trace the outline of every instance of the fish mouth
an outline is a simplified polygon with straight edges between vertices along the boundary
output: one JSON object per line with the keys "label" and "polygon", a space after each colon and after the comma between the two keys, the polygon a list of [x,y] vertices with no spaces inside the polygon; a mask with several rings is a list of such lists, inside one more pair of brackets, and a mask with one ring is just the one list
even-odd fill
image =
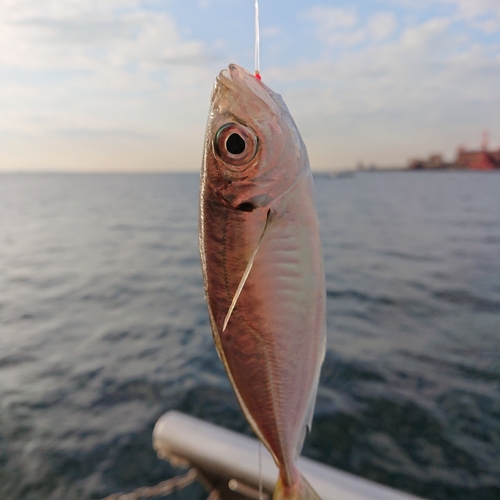
{"label": "fish mouth", "polygon": [[217,83],[231,90],[238,91],[238,82],[242,82],[245,74],[251,76],[248,72],[239,66],[233,63],[228,65],[228,68],[221,70],[217,78]]}
{"label": "fish mouth", "polygon": [[217,89],[219,90],[212,96],[213,99],[216,95],[223,96],[226,98],[231,95],[237,95],[241,94],[241,91],[233,80],[230,71],[226,69],[221,70],[216,79],[215,84],[214,90]]}
{"label": "fish mouth", "polygon": [[240,95],[247,92],[251,92],[256,97],[262,101],[273,110],[276,106],[276,101],[274,97],[274,92],[270,89],[261,81],[257,79],[254,75],[243,68],[233,63],[228,65],[228,69],[223,69],[219,74],[217,78],[217,83],[222,86]]}
{"label": "fish mouth", "polygon": [[217,78],[217,82],[225,86],[231,86],[232,80],[231,75],[228,69],[224,69],[222,70],[221,70]]}

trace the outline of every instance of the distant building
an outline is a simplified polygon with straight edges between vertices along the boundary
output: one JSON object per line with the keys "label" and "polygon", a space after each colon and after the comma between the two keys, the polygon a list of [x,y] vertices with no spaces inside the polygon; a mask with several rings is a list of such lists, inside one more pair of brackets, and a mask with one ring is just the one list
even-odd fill
{"label": "distant building", "polygon": [[408,169],[431,169],[433,170],[450,168],[452,165],[444,161],[441,154],[432,154],[426,159],[412,159],[408,164]]}
{"label": "distant building", "polygon": [[458,148],[456,158],[453,162],[449,163],[445,162],[440,154],[432,154],[426,159],[413,159],[408,162],[408,169],[426,169],[430,170],[443,169],[489,170],[493,170],[500,169],[500,149],[489,151],[487,148],[487,144],[483,143],[483,148],[480,150],[467,150],[461,146]]}
{"label": "distant building", "polygon": [[476,151],[468,151],[461,147],[458,150],[455,162],[456,167],[472,170],[491,170],[500,169],[500,149],[495,151],[482,150]]}

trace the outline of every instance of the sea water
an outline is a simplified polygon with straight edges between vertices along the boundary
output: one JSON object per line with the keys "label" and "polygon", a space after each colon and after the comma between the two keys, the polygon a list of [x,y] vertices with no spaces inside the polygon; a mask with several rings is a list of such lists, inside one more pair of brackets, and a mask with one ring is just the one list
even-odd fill
{"label": "sea water", "polygon": [[[174,409],[250,434],[214,348],[204,300],[197,239],[198,175],[169,173],[148,175],[100,174],[0,174],[0,497],[4,500],[98,499],[114,492],[154,484],[179,472],[157,458],[151,444],[152,427],[163,412]],[[305,441],[304,454],[318,461],[430,499],[500,499],[500,173],[437,172],[363,172],[348,178],[317,176],[315,180],[326,267],[328,342],[312,432]],[[177,498],[195,499],[207,496],[198,488],[177,492]]]}

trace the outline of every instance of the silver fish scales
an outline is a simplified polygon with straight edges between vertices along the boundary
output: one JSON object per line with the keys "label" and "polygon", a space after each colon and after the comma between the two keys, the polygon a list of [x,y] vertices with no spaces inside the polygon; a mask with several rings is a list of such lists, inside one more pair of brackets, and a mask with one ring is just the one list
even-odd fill
{"label": "silver fish scales", "polygon": [[253,430],[271,453],[280,471],[273,499],[298,499],[319,498],[296,468],[295,461],[301,450],[307,426],[311,424],[320,370],[324,355],[326,334],[324,273],[318,222],[314,205],[313,182],[306,149],[295,124],[281,97],[241,67],[233,64],[221,72],[214,83],[206,135],[200,194],[200,251],[210,320],[216,346],[243,411]]}

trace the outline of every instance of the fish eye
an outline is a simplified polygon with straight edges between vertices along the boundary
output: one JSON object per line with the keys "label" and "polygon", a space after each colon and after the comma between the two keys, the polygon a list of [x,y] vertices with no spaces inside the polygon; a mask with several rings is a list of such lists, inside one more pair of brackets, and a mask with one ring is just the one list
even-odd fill
{"label": "fish eye", "polygon": [[254,133],[247,127],[238,123],[234,122],[226,124],[219,128],[215,136],[214,147],[216,153],[226,163],[233,166],[242,166],[246,164],[255,156],[257,148],[257,139]]}

